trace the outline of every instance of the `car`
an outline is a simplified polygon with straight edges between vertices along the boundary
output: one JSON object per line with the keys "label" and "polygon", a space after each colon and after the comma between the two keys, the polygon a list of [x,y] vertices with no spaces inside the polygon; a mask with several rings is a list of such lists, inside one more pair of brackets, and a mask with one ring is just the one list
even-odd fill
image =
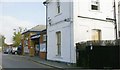
{"label": "car", "polygon": [[13,47],[12,50],[12,54],[17,54],[17,47]]}
{"label": "car", "polygon": [[18,46],[17,50],[17,54],[20,55],[22,54],[22,47],[20,46]]}
{"label": "car", "polygon": [[8,54],[9,53],[9,49],[7,48],[3,50],[4,54]]}

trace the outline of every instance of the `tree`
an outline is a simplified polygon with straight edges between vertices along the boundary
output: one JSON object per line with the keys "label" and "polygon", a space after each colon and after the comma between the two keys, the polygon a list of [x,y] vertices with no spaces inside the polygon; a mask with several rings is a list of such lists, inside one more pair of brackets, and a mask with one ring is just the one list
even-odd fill
{"label": "tree", "polygon": [[22,32],[23,30],[20,26],[18,29],[14,29],[14,33],[13,40],[13,46],[16,47],[20,45],[22,37]]}
{"label": "tree", "polygon": [[4,49],[4,47],[8,46],[7,45],[5,42],[5,38],[6,39],[3,35],[0,35],[0,51]]}

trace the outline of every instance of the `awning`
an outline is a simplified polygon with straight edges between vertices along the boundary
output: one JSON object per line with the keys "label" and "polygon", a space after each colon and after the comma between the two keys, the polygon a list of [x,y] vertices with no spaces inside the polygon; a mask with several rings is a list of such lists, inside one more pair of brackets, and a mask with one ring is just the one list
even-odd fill
{"label": "awning", "polygon": [[32,37],[31,35],[31,40],[34,39],[40,38],[40,35],[33,35]]}

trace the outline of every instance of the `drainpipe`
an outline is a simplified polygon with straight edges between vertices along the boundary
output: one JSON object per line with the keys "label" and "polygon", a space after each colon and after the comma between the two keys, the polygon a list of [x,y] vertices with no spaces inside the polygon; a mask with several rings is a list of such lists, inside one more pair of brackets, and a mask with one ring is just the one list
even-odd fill
{"label": "drainpipe", "polygon": [[47,61],[47,27],[48,21],[47,23],[48,12],[47,14],[48,8],[48,2],[46,1],[44,2],[43,3],[45,7],[46,5],[46,58],[45,58]]}
{"label": "drainpipe", "polygon": [[116,41],[118,36],[117,35],[117,27],[116,16],[116,5],[115,0],[114,1],[114,21],[115,27],[116,39]]}

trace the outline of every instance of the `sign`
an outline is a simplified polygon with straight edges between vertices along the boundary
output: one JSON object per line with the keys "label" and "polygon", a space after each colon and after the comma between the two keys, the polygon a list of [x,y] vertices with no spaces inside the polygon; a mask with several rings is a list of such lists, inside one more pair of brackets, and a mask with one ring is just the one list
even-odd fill
{"label": "sign", "polygon": [[31,39],[39,38],[40,36],[41,35],[38,35],[31,37]]}
{"label": "sign", "polygon": [[42,43],[44,44],[40,44],[40,52],[46,52],[46,43]]}

